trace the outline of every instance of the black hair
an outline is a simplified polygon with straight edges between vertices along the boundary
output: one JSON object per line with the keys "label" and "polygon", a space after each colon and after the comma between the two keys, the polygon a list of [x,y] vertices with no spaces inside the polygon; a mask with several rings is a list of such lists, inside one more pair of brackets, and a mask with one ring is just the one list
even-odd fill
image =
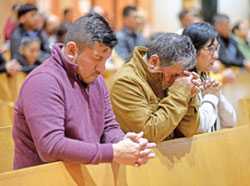
{"label": "black hair", "polygon": [[129,16],[130,12],[138,10],[137,9],[137,7],[135,6],[128,6],[124,8],[123,11],[123,17],[125,17]]}
{"label": "black hair", "polygon": [[27,37],[23,37],[20,42],[20,46],[21,46],[25,47],[30,45],[31,43],[36,42],[41,43],[40,39],[37,37],[31,37],[25,36]]}
{"label": "black hair", "polygon": [[34,11],[33,10],[37,11],[38,10],[36,6],[35,5],[30,3],[26,3],[26,4],[20,6],[18,10],[18,18],[19,18],[23,15],[30,11]]}
{"label": "black hair", "polygon": [[235,33],[235,31],[240,29],[240,26],[241,22],[237,22],[233,27],[232,29],[232,33],[236,34]]}
{"label": "black hair", "polygon": [[[182,35],[186,35],[186,36],[190,37],[191,40],[196,50],[197,55],[198,54],[202,48],[203,47],[204,47],[207,42],[211,40],[211,41],[208,47],[212,45],[217,38],[218,36],[218,34],[214,27],[208,23],[204,22],[197,22],[199,23],[194,23],[186,27],[183,32]],[[206,79],[206,74],[203,72],[201,75],[202,80]],[[194,68],[193,71],[196,71],[196,68]]]}
{"label": "black hair", "polygon": [[71,41],[75,42],[78,46],[83,45],[88,45],[89,47],[93,47],[93,42],[96,41],[100,42],[101,44],[109,47],[112,48],[118,43],[115,33],[104,18],[101,16],[97,14],[86,14],[88,15],[79,18],[72,24],[66,35],[65,40],[65,44],[66,44]]}
{"label": "black hair", "polygon": [[70,12],[73,10],[69,9],[65,9],[63,12],[64,17]]}
{"label": "black hair", "polygon": [[211,45],[213,45],[214,41],[217,39],[218,35],[218,34],[214,27],[209,24],[210,23],[202,22],[197,22],[199,23],[194,23],[186,27],[183,31],[182,35],[186,35],[186,36],[190,37],[195,48],[197,53],[198,53],[205,44],[210,40],[211,40],[210,46]]}
{"label": "black hair", "polygon": [[56,33],[57,41],[58,42],[62,42],[62,38],[67,32],[70,28],[71,26],[71,24],[67,22],[62,22],[58,29]]}

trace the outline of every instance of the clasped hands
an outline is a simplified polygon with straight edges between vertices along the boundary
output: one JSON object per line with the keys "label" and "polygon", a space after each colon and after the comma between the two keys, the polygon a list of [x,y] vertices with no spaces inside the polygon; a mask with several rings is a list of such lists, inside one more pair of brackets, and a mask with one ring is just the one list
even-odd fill
{"label": "clasped hands", "polygon": [[203,88],[200,77],[197,73],[193,72],[185,71],[183,73],[178,76],[175,80],[175,82],[182,85],[187,88],[191,90],[192,94],[191,97],[193,97],[200,92]]}
{"label": "clasped hands", "polygon": [[149,143],[147,139],[143,138],[143,132],[138,133],[130,132],[125,135],[125,136],[123,140],[115,144],[113,144],[114,156],[113,161],[121,164],[132,165],[136,167],[138,167],[142,165],[147,163],[149,159],[155,158],[155,154],[150,150],[155,147],[156,147],[156,143]]}

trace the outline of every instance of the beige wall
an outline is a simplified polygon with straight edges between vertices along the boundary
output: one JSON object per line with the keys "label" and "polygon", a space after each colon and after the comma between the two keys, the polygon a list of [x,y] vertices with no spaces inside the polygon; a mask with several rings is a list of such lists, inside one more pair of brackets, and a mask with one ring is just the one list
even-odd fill
{"label": "beige wall", "polygon": [[0,15],[1,13],[0,20],[0,44],[2,44],[4,40],[3,33],[4,26],[6,22],[8,17],[9,17],[12,5],[16,3],[22,3],[26,1],[24,0],[1,0],[0,3]]}
{"label": "beige wall", "polygon": [[153,30],[155,32],[176,32],[180,27],[180,23],[178,19],[178,14],[182,9],[183,5],[182,0],[154,0],[153,3],[153,11],[154,13],[152,17],[153,17],[153,21],[154,25]]}
{"label": "beige wall", "polygon": [[247,19],[249,18],[250,10],[250,1],[248,0],[218,0],[218,12],[220,13],[227,14],[230,18],[230,20],[231,24],[235,24],[238,21],[242,19]]}

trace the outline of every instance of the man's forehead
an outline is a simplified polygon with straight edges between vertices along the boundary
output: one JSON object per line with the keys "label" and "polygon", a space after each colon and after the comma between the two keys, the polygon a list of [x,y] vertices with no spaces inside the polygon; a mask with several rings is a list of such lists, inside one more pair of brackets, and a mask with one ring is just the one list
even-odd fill
{"label": "man's forehead", "polygon": [[110,47],[103,45],[98,41],[94,41],[93,47],[93,51],[95,55],[96,54],[99,55],[108,53],[111,49]]}

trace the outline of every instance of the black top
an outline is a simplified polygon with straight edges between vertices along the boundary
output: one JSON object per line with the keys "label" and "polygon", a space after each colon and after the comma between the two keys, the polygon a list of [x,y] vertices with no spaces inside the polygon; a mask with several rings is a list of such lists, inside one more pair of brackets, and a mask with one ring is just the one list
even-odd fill
{"label": "black top", "polygon": [[218,38],[218,40],[220,44],[219,59],[224,65],[228,67],[233,66],[239,66],[239,67],[243,66],[243,62],[245,59],[243,55],[239,49],[236,42],[234,40],[231,36],[229,38],[225,38],[220,35]]}
{"label": "black top", "polygon": [[6,61],[3,57],[1,53],[0,54],[0,73],[6,72],[6,67],[5,69]]}

